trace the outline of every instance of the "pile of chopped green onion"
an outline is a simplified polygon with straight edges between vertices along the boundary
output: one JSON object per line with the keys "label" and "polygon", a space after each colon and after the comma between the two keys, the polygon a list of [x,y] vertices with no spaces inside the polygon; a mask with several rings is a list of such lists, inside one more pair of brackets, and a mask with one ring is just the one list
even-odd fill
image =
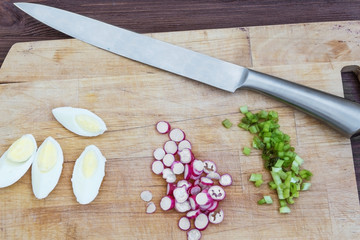
{"label": "pile of chopped green onion", "polygon": [[[310,180],[312,175],[310,171],[299,168],[304,163],[303,159],[295,153],[295,148],[290,145],[290,136],[282,132],[278,123],[278,113],[275,111],[268,111],[262,110],[257,113],[253,113],[249,111],[247,106],[240,107],[240,112],[244,114],[244,116],[238,126],[248,131],[254,135],[252,142],[252,147],[262,151],[262,158],[264,161],[265,168],[269,170],[272,177],[272,181],[268,183],[269,187],[277,191],[278,197],[280,204],[280,213],[290,213],[290,209],[287,204],[294,204],[294,198],[299,198],[299,192],[308,190],[311,185],[311,182],[304,182]],[[249,180],[254,182],[256,187],[259,187],[263,182],[261,174],[252,174]],[[250,148],[244,147],[243,153],[248,156],[250,153]],[[271,202],[261,198],[258,203],[261,204]]]}

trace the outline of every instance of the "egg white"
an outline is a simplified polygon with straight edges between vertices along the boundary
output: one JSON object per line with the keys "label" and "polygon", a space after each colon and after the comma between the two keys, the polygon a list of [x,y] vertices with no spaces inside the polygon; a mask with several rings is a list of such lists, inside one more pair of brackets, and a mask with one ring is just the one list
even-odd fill
{"label": "egg white", "polygon": [[[56,186],[59,180],[62,171],[64,158],[63,157],[63,152],[59,143],[52,137],[47,137],[44,141],[40,146],[35,156],[34,161],[32,165],[32,186],[33,192],[36,198],[41,199],[46,198],[50,193]],[[42,172],[39,168],[38,163],[38,158],[42,148],[44,147],[47,141],[49,141],[54,144],[56,151],[56,162],[54,166],[50,170],[46,172]]]}
{"label": "egg white", "polygon": [[[106,125],[102,119],[98,116],[92,112],[86,109],[69,107],[60,107],[52,110],[52,112],[57,121],[62,124],[65,128],[72,132],[81,136],[92,137],[100,135],[104,133],[107,129]],[[100,130],[96,132],[91,132],[87,131],[79,126],[79,125],[76,121],[76,116],[79,115],[85,115],[90,117],[96,120],[100,126]]]}
{"label": "egg white", "polygon": [[33,142],[34,146],[33,154],[25,161],[23,162],[14,162],[7,159],[7,154],[9,149],[4,153],[0,159],[0,188],[8,187],[9,186],[15,183],[27,172],[34,160],[36,152],[37,146],[37,144],[32,134],[27,134],[23,136],[28,138]]}
{"label": "egg white", "polygon": [[[87,146],[80,156],[76,161],[74,166],[72,178],[71,180],[74,194],[77,200],[81,204],[87,204],[91,202],[95,199],[99,192],[100,187],[103,179],[105,175],[105,165],[106,159],[95,145]],[[84,175],[82,169],[83,160],[86,153],[91,150],[94,150],[97,161],[97,167],[95,171],[91,177],[87,178]]]}

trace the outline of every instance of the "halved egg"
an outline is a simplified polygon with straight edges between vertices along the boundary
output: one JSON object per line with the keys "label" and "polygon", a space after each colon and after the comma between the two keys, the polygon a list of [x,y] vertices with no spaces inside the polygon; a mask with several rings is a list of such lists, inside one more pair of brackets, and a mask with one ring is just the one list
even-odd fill
{"label": "halved egg", "polygon": [[86,109],[79,108],[65,107],[60,107],[52,110],[52,112],[57,121],[70,131],[81,136],[85,136],[90,137],[97,136],[103,134],[107,129],[105,124],[103,120],[98,116],[92,112]]}
{"label": "halved egg", "polygon": [[71,181],[72,181],[73,192],[76,197],[77,201],[81,204],[87,204],[91,202],[95,199],[98,194],[103,178],[105,175],[105,165],[106,159],[95,145],[87,146],[78,159],[76,160]]}
{"label": "halved egg", "polygon": [[36,198],[41,199],[47,197],[57,184],[59,180],[62,171],[63,163],[63,153],[61,147],[57,141],[51,137],[47,137],[44,141],[39,147],[32,165],[32,186],[33,192]]}
{"label": "halved egg", "polygon": [[2,156],[0,159],[0,189],[11,185],[18,181],[27,171],[30,167],[33,162],[37,148],[37,144],[32,134],[26,134],[14,142],[9,148]]}

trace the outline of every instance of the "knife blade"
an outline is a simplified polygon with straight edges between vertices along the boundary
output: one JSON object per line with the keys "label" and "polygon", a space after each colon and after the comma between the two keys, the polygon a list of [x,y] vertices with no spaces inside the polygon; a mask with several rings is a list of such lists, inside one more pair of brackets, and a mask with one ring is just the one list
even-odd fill
{"label": "knife blade", "polygon": [[136,61],[179,75],[201,82],[232,93],[241,88],[248,88],[276,98],[324,122],[346,136],[351,137],[360,133],[360,104],[345,99],[328,93],[301,85],[293,82],[253,70],[174,45],[146,36],[81,15],[63,10],[39,4],[27,3],[14,3],[17,7],[39,21],[63,33],[97,47]]}

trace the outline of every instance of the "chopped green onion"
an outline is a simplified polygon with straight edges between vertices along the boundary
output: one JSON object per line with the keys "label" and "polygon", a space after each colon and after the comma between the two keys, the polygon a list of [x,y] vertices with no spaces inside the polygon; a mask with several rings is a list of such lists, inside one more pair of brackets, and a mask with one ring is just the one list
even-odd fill
{"label": "chopped green onion", "polygon": [[264,196],[264,201],[265,199],[266,204],[272,204],[273,202],[272,198],[270,197],[272,196]]}
{"label": "chopped green onion", "polygon": [[256,187],[260,187],[260,186],[263,182],[262,178],[262,174],[258,174],[255,173],[251,174],[249,181],[250,181],[254,182]]}
{"label": "chopped green onion", "polygon": [[276,187],[276,184],[272,181],[268,183],[269,187],[272,189],[276,189],[277,185]]}
{"label": "chopped green onion", "polygon": [[266,201],[263,197],[262,199],[260,199],[257,203],[260,205],[262,205],[266,203]]}
{"label": "chopped green onion", "polygon": [[245,106],[241,106],[240,108],[240,112],[244,114],[248,112],[248,108],[245,104]]}
{"label": "chopped green onion", "polygon": [[306,183],[302,183],[301,187],[301,191],[306,191],[310,188],[311,184],[312,183],[307,182]]}
{"label": "chopped green onion", "polygon": [[243,149],[243,153],[247,156],[249,156],[251,152],[251,149],[247,147],[244,147]]}
{"label": "chopped green onion", "polygon": [[279,210],[280,213],[290,213],[291,211],[289,207],[285,206],[284,207],[280,207]]}
{"label": "chopped green onion", "polygon": [[232,124],[230,121],[231,120],[226,119],[222,121],[222,125],[226,128],[228,129],[231,128]]}
{"label": "chopped green onion", "polygon": [[304,169],[299,172],[300,177],[304,179],[309,180],[311,179],[312,173],[308,170]]}

